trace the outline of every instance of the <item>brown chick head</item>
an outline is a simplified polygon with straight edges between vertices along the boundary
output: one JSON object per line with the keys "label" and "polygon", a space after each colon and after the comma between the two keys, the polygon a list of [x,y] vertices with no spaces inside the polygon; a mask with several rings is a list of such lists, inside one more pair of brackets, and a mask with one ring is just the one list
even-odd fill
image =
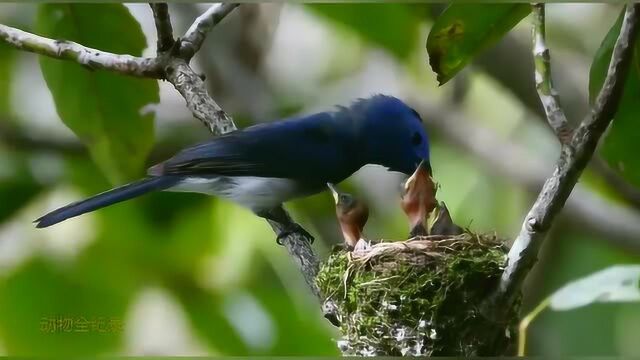
{"label": "brown chick head", "polygon": [[334,184],[328,183],[327,185],[331,191],[335,201],[336,215],[342,231],[345,243],[349,249],[353,249],[358,241],[362,236],[364,227],[368,219],[369,211],[368,206],[362,201],[350,194],[338,191]]}

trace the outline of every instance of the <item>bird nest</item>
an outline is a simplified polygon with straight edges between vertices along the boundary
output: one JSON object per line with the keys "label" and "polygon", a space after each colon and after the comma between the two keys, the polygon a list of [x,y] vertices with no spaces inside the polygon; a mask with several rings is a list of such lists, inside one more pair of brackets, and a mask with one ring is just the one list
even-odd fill
{"label": "bird nest", "polygon": [[[333,253],[324,264],[317,278],[319,287],[333,307],[343,336],[337,343],[344,355],[435,356],[448,356],[455,355],[470,356],[496,352],[496,348],[505,347],[512,342],[510,338],[517,321],[517,311],[513,308],[512,315],[505,324],[497,324],[487,319],[481,314],[479,306],[496,286],[506,262],[506,247],[495,235],[478,235],[467,232],[461,235],[417,237],[406,241],[377,243],[361,251]],[[487,334],[499,334],[496,338]]]}

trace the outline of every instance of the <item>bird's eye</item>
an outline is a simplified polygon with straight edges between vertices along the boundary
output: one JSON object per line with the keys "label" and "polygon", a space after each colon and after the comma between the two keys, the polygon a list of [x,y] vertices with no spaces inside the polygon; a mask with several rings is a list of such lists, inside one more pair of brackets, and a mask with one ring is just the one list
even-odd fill
{"label": "bird's eye", "polygon": [[341,195],[340,197],[340,201],[342,202],[346,202],[348,199],[349,198],[345,195]]}
{"label": "bird's eye", "polygon": [[416,146],[421,144],[422,142],[422,137],[418,132],[414,133],[411,140],[413,145]]}

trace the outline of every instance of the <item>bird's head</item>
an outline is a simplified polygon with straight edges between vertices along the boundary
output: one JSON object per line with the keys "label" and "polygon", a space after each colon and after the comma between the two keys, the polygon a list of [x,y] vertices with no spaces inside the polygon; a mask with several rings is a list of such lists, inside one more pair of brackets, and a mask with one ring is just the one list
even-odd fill
{"label": "bird's head", "polygon": [[421,161],[426,160],[428,166],[429,158],[429,141],[420,116],[416,111],[397,98],[383,95],[378,95],[358,101],[351,106],[351,111],[357,118],[358,125],[357,129],[362,156],[365,163],[370,163],[384,166],[393,171],[401,172],[408,175],[412,173]]}
{"label": "bird's head", "polygon": [[334,184],[330,183],[326,183],[331,192],[334,199],[335,204],[337,213],[342,213],[343,214],[350,211],[355,207],[357,201],[351,194],[339,192]]}
{"label": "bird's head", "polygon": [[335,201],[336,213],[346,244],[351,248],[355,247],[357,241],[361,238],[364,227],[368,219],[369,210],[367,205],[350,194],[339,192],[333,183],[327,183]]}

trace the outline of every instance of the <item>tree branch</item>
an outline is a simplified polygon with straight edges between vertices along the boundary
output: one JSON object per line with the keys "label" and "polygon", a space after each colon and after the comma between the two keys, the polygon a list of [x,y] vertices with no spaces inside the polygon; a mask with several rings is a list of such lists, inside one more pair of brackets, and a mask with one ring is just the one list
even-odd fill
{"label": "tree branch", "polygon": [[[447,141],[459,148],[471,154],[482,162],[482,169],[493,175],[504,177],[521,186],[531,193],[537,193],[546,179],[545,175],[552,164],[546,159],[533,156],[526,148],[518,144],[500,138],[488,129],[475,125],[475,121],[466,117],[460,110],[442,103],[437,104],[422,97],[411,102],[419,113],[430,114],[424,120],[431,131],[436,132]],[[640,254],[640,214],[626,207],[610,202],[578,182],[567,202],[565,212],[572,215],[567,220],[584,229],[602,235],[602,239],[609,243],[635,252]]]}
{"label": "tree branch", "polygon": [[[187,106],[192,112],[194,116],[203,122],[214,135],[220,135],[237,129],[232,118],[209,96],[204,83],[183,58],[172,57],[165,67],[166,77],[186,100]],[[321,303],[324,299],[316,285],[315,278],[319,270],[319,261],[311,246],[312,240],[300,233],[294,233],[281,240],[288,252],[298,265],[311,291]],[[204,40],[206,33],[218,23],[238,5],[236,4],[223,4],[219,6],[213,6],[197,19],[187,32],[184,38],[188,46],[193,46],[193,56]],[[270,221],[268,222],[277,234],[281,232],[280,224]]]}
{"label": "tree branch", "polygon": [[534,62],[535,68],[535,80],[537,92],[544,109],[549,124],[558,137],[561,143],[567,143],[571,138],[571,134],[572,130],[569,125],[566,117],[560,105],[559,97],[557,92],[553,85],[550,66],[550,52],[546,45],[545,16],[545,4],[542,3],[532,4],[533,16],[532,37]]}
{"label": "tree branch", "polygon": [[633,54],[633,45],[637,37],[640,5],[635,4],[627,6],[622,26],[612,56],[605,82],[596,100],[594,107],[575,132],[570,143],[563,147],[553,175],[546,181],[536,201],[526,217],[519,235],[516,239],[508,255],[508,262],[493,300],[497,313],[509,306],[518,294],[526,276],[537,260],[537,254],[556,216],[560,212],[584,169],[591,158],[601,135],[613,119],[619,103]]}
{"label": "tree branch", "polygon": [[171,49],[175,42],[173,36],[173,32],[167,3],[149,3],[152,10],[157,31],[157,54],[163,53]]}
{"label": "tree branch", "polygon": [[213,5],[195,20],[183,37],[180,51],[186,59],[190,59],[201,47],[208,32],[214,27],[229,13],[240,4],[235,3],[222,3]]}
{"label": "tree branch", "polygon": [[[540,106],[541,102],[536,90],[535,77],[529,76],[535,66],[530,48],[525,46],[511,35],[507,34],[497,45],[478,57],[475,62],[478,67],[511,92],[535,117],[535,121],[543,121],[548,124],[547,116],[544,109]],[[582,109],[588,109],[587,93],[583,88],[576,85],[570,69],[562,63],[554,63],[555,77],[559,86],[553,86],[563,94],[564,113],[568,116],[568,120],[585,117]],[[599,155],[595,154],[590,166],[610,186],[612,190],[617,192],[636,208],[640,210],[640,191],[630,184],[613,170],[609,166]]]}
{"label": "tree branch", "polygon": [[185,60],[178,58],[172,58],[165,68],[166,78],[180,93],[184,98],[188,108],[196,118],[203,122],[214,135],[220,135],[235,130],[236,127],[233,121],[209,95],[203,82],[199,75],[195,73]]}
{"label": "tree branch", "polygon": [[8,44],[18,49],[60,59],[73,61],[92,70],[102,69],[122,74],[140,77],[161,78],[162,73],[160,63],[154,58],[145,58],[126,55],[115,54],[83,46],[74,42],[63,40],[55,40],[43,37],[14,28],[0,24],[0,39],[4,41]]}
{"label": "tree branch", "polygon": [[[183,59],[173,59],[167,68],[167,78],[182,95],[185,99],[188,107],[197,118],[207,125],[209,129],[214,135],[218,135],[233,131],[236,127],[231,117],[225,112],[220,107],[209,95],[203,82],[200,78]],[[294,233],[281,241],[287,250],[297,263],[311,291],[320,301],[324,301],[315,282],[315,278],[319,270],[319,261],[311,246],[311,239],[306,238],[303,234]],[[269,223],[277,234],[282,230],[279,224],[269,221]]]}
{"label": "tree branch", "polygon": [[[185,99],[187,106],[194,116],[203,122],[214,135],[220,135],[237,129],[234,122],[209,95],[201,77],[189,66],[188,61],[200,48],[208,32],[239,4],[226,4],[214,5],[196,19],[185,35],[179,51],[164,53],[155,58],[144,58],[110,53],[86,47],[70,41],[49,39],[0,24],[0,38],[15,48],[59,59],[73,61],[93,70],[100,69],[127,75],[169,80]],[[315,278],[319,270],[319,261],[311,246],[311,240],[301,233],[293,233],[281,241],[295,260],[313,294],[322,302],[323,299],[315,282]],[[172,38],[170,20],[166,4],[152,4],[159,42],[159,49],[165,50]],[[279,234],[279,224],[269,222],[273,229]]]}

